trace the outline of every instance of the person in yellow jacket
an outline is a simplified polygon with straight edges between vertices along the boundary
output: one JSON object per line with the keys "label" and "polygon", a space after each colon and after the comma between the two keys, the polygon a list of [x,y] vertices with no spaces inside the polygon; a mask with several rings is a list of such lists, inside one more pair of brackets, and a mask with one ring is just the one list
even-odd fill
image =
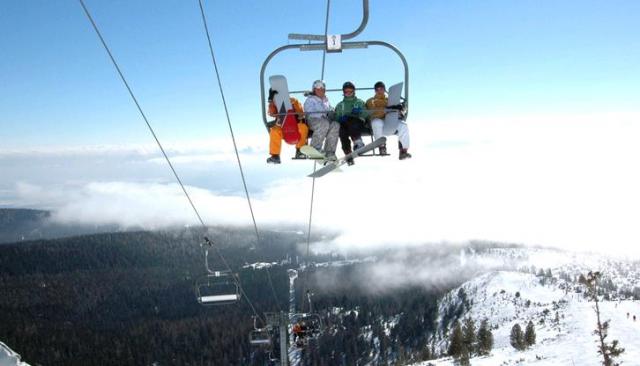
{"label": "person in yellow jacket", "polygon": [[[387,106],[388,99],[385,94],[386,88],[382,81],[379,81],[374,84],[375,94],[372,98],[367,100],[366,105],[369,115],[374,139],[377,139],[388,133],[398,135],[399,147],[399,159],[403,160],[411,157],[408,151],[410,142],[408,126],[405,121],[400,121],[397,127],[396,131],[384,131],[384,121],[387,109],[397,109],[401,108],[401,105],[395,106]],[[381,155],[387,155],[386,145],[380,145],[379,150]]]}
{"label": "person in yellow jacket", "polygon": [[[270,89],[269,92],[269,103],[268,112],[269,116],[276,118],[274,125],[271,127],[269,132],[270,138],[269,152],[271,156],[267,159],[267,163],[277,164],[281,163],[280,155],[283,136],[282,125],[284,116],[279,116],[276,106],[273,99],[275,92]],[[299,151],[301,147],[307,144],[308,134],[309,130],[304,117],[304,112],[301,104],[295,97],[290,97],[290,101],[298,119],[297,125],[300,138],[296,146],[296,158],[306,158],[306,156]]]}

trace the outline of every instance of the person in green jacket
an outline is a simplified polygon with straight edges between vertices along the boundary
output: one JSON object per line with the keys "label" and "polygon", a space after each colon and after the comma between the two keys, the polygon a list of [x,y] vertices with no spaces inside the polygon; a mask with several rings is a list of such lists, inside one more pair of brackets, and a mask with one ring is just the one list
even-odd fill
{"label": "person in green jacket", "polygon": [[[348,81],[344,83],[342,88],[344,97],[342,101],[335,107],[335,118],[340,124],[339,135],[343,152],[346,155],[352,152],[350,137],[353,142],[353,149],[355,150],[365,145],[362,140],[361,135],[364,128],[364,124],[366,116],[365,106],[365,102],[355,96],[356,87],[352,82]],[[354,164],[353,159],[347,159],[348,166]]]}

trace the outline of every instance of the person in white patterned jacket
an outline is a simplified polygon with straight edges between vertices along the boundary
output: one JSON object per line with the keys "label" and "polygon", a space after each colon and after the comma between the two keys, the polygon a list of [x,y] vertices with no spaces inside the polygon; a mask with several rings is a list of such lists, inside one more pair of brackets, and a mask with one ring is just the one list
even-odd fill
{"label": "person in white patterned jacket", "polygon": [[335,153],[338,140],[340,127],[339,123],[333,120],[334,110],[325,94],[326,89],[325,84],[322,80],[315,80],[312,86],[312,92],[307,98],[304,104],[304,108],[308,125],[313,132],[310,145],[319,151],[323,152],[327,159],[336,159]]}

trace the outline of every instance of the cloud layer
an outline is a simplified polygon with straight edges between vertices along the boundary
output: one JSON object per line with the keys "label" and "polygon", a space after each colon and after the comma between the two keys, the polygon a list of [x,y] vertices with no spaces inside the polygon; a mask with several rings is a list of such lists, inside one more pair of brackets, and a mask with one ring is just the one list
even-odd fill
{"label": "cloud layer", "polygon": [[[640,147],[635,140],[640,134],[640,119],[631,113],[592,116],[539,116],[522,118],[444,121],[411,125],[413,160],[400,162],[395,155],[383,158],[359,158],[355,165],[317,180],[312,230],[317,233],[327,229],[339,231],[341,235],[331,242],[321,244],[331,247],[363,248],[478,239],[555,246],[568,249],[628,252],[639,257],[640,231],[636,224],[640,202],[640,173],[637,168]],[[198,222],[182,193],[156,154],[126,153],[127,164],[136,166],[126,178],[114,171],[106,171],[103,176],[76,177],[51,184],[32,176],[8,187],[5,179],[5,192],[12,189],[15,204],[55,208],[57,220],[90,223],[116,223],[126,226],[160,227],[170,225],[194,225]],[[305,177],[312,169],[313,163],[284,161],[282,167],[264,166],[266,137],[243,137],[243,159],[258,225],[295,225],[306,229],[309,212],[311,179]],[[230,147],[221,143],[215,152],[205,144],[185,146],[170,151],[179,172],[184,173],[190,194],[208,224],[250,225],[251,220]],[[16,152],[0,154],[0,163],[15,161]],[[47,160],[53,163],[57,159],[49,154]],[[285,146],[284,157],[293,150]]]}

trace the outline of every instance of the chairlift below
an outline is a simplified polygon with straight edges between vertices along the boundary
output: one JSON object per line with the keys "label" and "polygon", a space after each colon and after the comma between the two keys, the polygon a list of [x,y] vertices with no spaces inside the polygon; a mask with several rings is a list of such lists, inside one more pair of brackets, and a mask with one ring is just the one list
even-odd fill
{"label": "chairlift below", "polygon": [[237,302],[240,298],[240,292],[237,284],[232,277],[234,275],[229,272],[216,272],[209,273],[209,274],[197,280],[195,286],[197,301],[202,305],[225,305]]}
{"label": "chairlift below", "polygon": [[314,338],[320,335],[323,330],[323,325],[322,320],[319,314],[311,313],[298,313],[292,315],[290,319],[299,336],[305,338]]}
{"label": "chairlift below", "polygon": [[264,348],[271,348],[272,344],[272,336],[270,331],[266,328],[262,328],[260,329],[255,329],[250,332],[249,337],[249,341],[250,345],[257,347]]}

